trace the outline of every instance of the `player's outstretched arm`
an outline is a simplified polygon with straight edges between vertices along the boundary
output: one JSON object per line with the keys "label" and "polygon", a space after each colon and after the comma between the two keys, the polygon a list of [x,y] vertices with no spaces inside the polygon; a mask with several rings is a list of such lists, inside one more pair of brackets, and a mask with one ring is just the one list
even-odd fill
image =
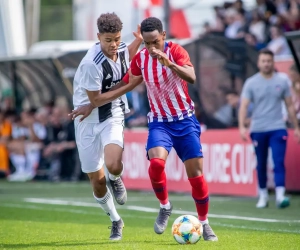
{"label": "player's outstretched arm", "polygon": [[129,54],[129,60],[131,61],[136,54],[143,40],[143,38],[141,34],[141,28],[139,24],[137,27],[137,31],[132,33],[134,34],[133,35],[135,36],[135,40],[128,46]]}
{"label": "player's outstretched arm", "polygon": [[168,67],[173,71],[182,79],[190,83],[195,83],[196,79],[196,77],[194,69],[192,66],[186,65],[181,66],[169,60],[168,56],[163,52],[154,48],[153,48],[149,50],[151,50],[152,51],[148,51],[152,54],[156,54],[160,63]]}
{"label": "player's outstretched arm", "polygon": [[[130,91],[136,87],[136,86],[142,82],[142,78],[140,77],[131,77],[129,83],[113,91],[110,91],[105,93],[101,93],[101,91],[87,91],[87,94],[89,99],[91,103],[94,107],[98,107],[110,102]],[[123,79],[119,84],[123,85]]]}
{"label": "player's outstretched arm", "polygon": [[123,79],[118,85],[122,86],[112,91],[107,92],[105,93],[101,93],[101,91],[87,91],[87,94],[91,103],[87,105],[82,106],[73,111],[68,115],[72,117],[73,121],[76,117],[81,115],[80,121],[82,121],[91,113],[94,108],[102,106],[112,101],[130,91],[143,81],[142,77],[141,76],[137,77],[131,75],[131,71],[129,69],[129,71]]}

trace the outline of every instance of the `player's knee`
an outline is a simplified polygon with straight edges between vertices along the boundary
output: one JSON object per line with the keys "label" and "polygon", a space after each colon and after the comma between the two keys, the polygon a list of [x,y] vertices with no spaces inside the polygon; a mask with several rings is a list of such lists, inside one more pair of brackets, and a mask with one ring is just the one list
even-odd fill
{"label": "player's knee", "polygon": [[154,158],[150,160],[150,165],[148,171],[149,175],[153,180],[156,176],[160,176],[160,174],[164,171],[165,167],[165,160],[157,158]]}
{"label": "player's knee", "polygon": [[110,159],[112,160],[107,160],[105,163],[106,166],[110,174],[115,175],[120,175],[122,173],[123,169],[123,165],[121,161],[120,160]]}

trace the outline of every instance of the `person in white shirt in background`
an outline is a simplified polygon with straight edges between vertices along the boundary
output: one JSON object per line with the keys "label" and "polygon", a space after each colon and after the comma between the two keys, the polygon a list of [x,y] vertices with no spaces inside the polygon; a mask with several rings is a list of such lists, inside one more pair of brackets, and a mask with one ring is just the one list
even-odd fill
{"label": "person in white shirt in background", "polygon": [[273,25],[275,26],[271,26],[270,30],[271,36],[271,41],[268,43],[267,48],[273,52],[275,56],[286,56],[291,54],[288,44],[285,37],[283,35],[281,30],[279,26]]}

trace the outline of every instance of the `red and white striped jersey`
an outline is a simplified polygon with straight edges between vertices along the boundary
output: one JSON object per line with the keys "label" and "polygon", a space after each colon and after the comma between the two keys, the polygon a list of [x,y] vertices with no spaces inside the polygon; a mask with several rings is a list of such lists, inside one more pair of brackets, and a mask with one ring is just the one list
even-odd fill
{"label": "red and white striped jersey", "polygon": [[[147,93],[151,110],[148,114],[148,122],[158,121],[159,122],[169,122],[183,119],[190,116],[194,113],[194,104],[189,95],[187,83],[168,67],[162,65],[157,58],[152,58],[149,54],[146,48],[145,48],[136,54],[131,63],[131,71],[134,76],[142,75],[147,88]],[[188,65],[189,66],[193,66],[186,50],[179,45],[171,42],[165,44],[165,48],[164,53],[166,53],[171,61],[180,66]]]}

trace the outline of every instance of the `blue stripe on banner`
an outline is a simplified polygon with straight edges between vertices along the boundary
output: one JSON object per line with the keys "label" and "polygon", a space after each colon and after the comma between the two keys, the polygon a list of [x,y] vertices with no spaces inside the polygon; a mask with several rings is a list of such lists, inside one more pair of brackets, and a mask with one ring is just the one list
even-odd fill
{"label": "blue stripe on banner", "polygon": [[205,204],[209,202],[209,197],[206,198],[201,200],[198,200],[194,198],[194,201],[198,204]]}

